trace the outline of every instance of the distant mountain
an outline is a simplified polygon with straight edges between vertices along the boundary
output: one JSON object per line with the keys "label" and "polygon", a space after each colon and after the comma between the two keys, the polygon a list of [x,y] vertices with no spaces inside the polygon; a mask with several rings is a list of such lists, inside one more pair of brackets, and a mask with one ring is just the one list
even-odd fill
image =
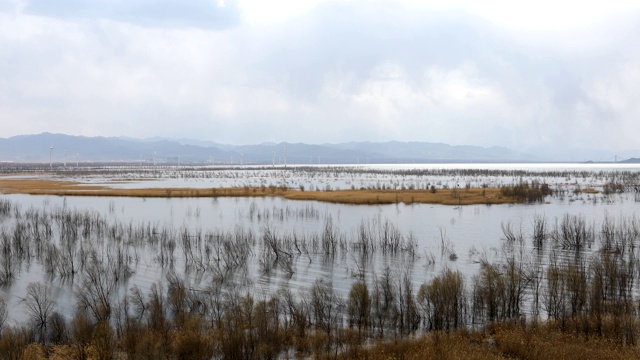
{"label": "distant mountain", "polygon": [[516,152],[507,148],[501,147],[492,147],[488,148],[476,146],[453,146],[441,143],[413,142],[405,142],[392,141],[383,143],[361,142],[353,142],[335,145],[337,148],[353,150],[375,154],[379,154],[396,162],[411,162],[417,159],[427,159],[440,162],[448,161],[452,161],[456,162],[461,161],[487,161],[491,162],[502,161],[530,161],[537,160],[532,156],[527,154]]}
{"label": "distant mountain", "polygon": [[269,164],[295,164],[311,164],[392,163],[467,162],[497,162],[542,161],[533,156],[502,147],[455,146],[439,143],[390,141],[377,143],[373,142],[353,142],[337,144],[269,143],[254,145],[228,145],[205,141],[184,139],[172,140],[159,138],[139,139],[124,137],[91,137],[46,133],[35,135],[23,135],[0,139],[0,161],[27,162],[49,162],[50,150],[53,146],[51,157],[53,162],[116,162],[197,163],[206,164],[212,161],[218,164],[224,163]]}
{"label": "distant mountain", "polygon": [[640,158],[636,158],[635,157],[620,161],[620,163],[634,163],[632,164],[640,163]]}
{"label": "distant mountain", "polygon": [[53,147],[52,160],[58,163],[66,161],[70,163],[78,161],[86,162],[141,161],[150,162],[159,161],[164,162],[169,161],[176,162],[181,161],[190,162],[207,160],[211,157],[222,159],[234,155],[216,148],[208,148],[181,144],[173,141],[163,140],[138,140],[118,138],[73,136],[61,134],[44,133],[36,135],[21,135],[4,139],[0,138],[0,161],[29,162],[49,162],[50,148]]}

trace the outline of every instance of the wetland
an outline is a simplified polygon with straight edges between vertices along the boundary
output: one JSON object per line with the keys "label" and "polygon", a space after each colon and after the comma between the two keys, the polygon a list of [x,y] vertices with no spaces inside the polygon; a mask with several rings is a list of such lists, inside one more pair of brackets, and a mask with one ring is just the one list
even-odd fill
{"label": "wetland", "polygon": [[[639,322],[637,317],[640,226],[637,186],[640,170],[632,166],[556,164],[441,165],[284,167],[185,167],[147,168],[125,167],[62,168],[49,172],[31,168],[6,170],[0,180],[0,295],[4,312],[0,350],[7,351],[6,341],[24,341],[21,350],[34,343],[51,353],[68,351],[85,356],[102,345],[134,359],[151,346],[161,357],[238,358],[303,357],[318,353],[344,355],[377,339],[383,341],[432,332],[481,329],[491,324],[536,321],[558,324],[562,330],[610,337],[619,343],[635,345]],[[112,343],[101,344],[105,333]]]}

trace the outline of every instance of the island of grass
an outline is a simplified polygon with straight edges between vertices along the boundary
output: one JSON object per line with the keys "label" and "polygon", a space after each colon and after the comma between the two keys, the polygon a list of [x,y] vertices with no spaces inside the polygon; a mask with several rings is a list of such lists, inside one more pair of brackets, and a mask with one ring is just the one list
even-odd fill
{"label": "island of grass", "polygon": [[141,188],[115,188],[103,185],[92,185],[73,181],[30,178],[6,178],[0,180],[0,192],[6,194],[53,195],[62,196],[94,196],[117,197],[161,197],[165,198],[204,197],[249,197],[278,196],[292,200],[304,200],[359,205],[391,204],[398,203],[411,204],[415,203],[424,204],[462,205],[519,203],[543,201],[544,197],[551,194],[552,190],[545,184],[526,184],[496,188],[464,188],[417,190],[411,189],[392,190],[388,189],[363,189],[316,191],[306,191],[277,186],[213,188],[163,188],[159,187]]}

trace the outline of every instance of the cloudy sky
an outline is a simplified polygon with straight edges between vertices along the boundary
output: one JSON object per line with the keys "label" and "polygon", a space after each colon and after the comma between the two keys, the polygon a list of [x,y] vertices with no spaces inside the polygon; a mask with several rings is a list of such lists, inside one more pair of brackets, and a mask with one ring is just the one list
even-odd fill
{"label": "cloudy sky", "polygon": [[235,144],[278,142],[334,143],[348,141],[421,141],[488,146],[507,146],[518,150],[578,148],[596,148],[618,151],[640,149],[640,8],[631,1],[537,1],[528,3],[509,1],[331,0],[0,0],[0,137],[49,131],[74,135],[189,138]]}

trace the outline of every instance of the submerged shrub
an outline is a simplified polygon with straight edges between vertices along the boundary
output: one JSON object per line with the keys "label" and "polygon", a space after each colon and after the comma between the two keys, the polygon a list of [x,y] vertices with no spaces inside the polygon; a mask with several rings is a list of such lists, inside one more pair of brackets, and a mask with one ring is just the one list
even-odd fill
{"label": "submerged shrub", "polygon": [[422,306],[423,316],[428,330],[446,330],[450,331],[458,328],[464,325],[464,319],[466,315],[466,297],[464,287],[464,281],[460,272],[449,269],[445,269],[435,278],[430,283],[421,285],[417,296],[418,302]]}
{"label": "submerged shrub", "polygon": [[349,293],[348,302],[348,319],[349,327],[357,327],[358,331],[358,335],[361,335],[364,330],[364,332],[368,331],[371,306],[371,300],[369,294],[368,288],[365,282],[360,281],[353,284]]}

